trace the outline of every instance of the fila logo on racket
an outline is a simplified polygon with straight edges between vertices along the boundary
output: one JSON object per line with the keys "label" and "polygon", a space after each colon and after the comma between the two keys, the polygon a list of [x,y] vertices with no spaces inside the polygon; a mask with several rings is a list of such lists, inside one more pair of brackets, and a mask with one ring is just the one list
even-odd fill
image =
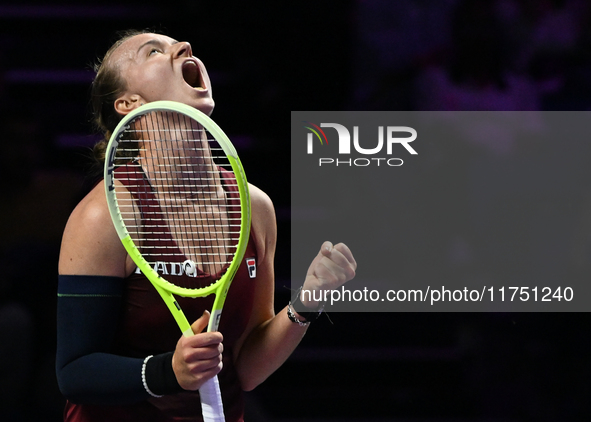
{"label": "fila logo on racket", "polygon": [[[409,144],[417,139],[417,133],[415,129],[407,126],[387,126],[384,130],[384,126],[378,126],[377,135],[377,145],[372,148],[364,148],[360,145],[359,136],[359,126],[353,126],[353,146],[356,152],[367,156],[375,155],[381,152],[386,145],[386,154],[390,156],[393,152],[393,146],[398,143],[405,148],[411,155],[417,155],[416,150]],[[347,155],[351,154],[351,133],[345,126],[337,123],[321,123],[320,126],[310,122],[303,122],[307,124],[304,127],[312,132],[307,134],[307,154],[313,154],[314,134],[319,141],[321,145],[328,145],[328,139],[325,132],[322,128],[332,128],[336,130],[338,137],[338,151],[339,155]],[[372,165],[384,165],[396,167],[401,166],[403,162],[402,158],[382,157],[360,157],[347,159],[331,158],[319,158],[319,166],[325,165],[366,167]],[[393,136],[400,133],[410,135],[408,136]]]}

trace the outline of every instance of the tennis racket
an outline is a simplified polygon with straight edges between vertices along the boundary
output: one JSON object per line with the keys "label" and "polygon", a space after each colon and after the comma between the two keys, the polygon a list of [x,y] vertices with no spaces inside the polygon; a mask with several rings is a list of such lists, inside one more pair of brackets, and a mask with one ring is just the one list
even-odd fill
{"label": "tennis racket", "polygon": [[[186,297],[202,297],[216,293],[207,331],[217,330],[227,292],[244,255],[250,232],[250,201],[247,181],[236,151],[223,131],[205,114],[184,104],[168,101],[157,101],[142,106],[125,116],[113,132],[107,147],[104,171],[105,187],[108,205],[115,228],[126,250],[137,266],[155,287],[170,310],[183,334],[189,336],[194,334],[174,295]],[[225,420],[217,375],[199,389],[204,420],[208,422],[220,422]],[[161,271],[164,264],[169,270]],[[157,272],[166,273],[165,278]]]}

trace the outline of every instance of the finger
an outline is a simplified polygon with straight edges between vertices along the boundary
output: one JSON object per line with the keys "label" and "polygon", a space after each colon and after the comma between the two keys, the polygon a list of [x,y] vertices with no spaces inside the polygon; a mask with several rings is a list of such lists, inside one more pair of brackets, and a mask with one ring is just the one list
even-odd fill
{"label": "finger", "polygon": [[203,382],[211,378],[219,373],[223,367],[223,361],[210,360],[212,361],[202,361],[197,364],[190,369],[190,371],[194,376],[198,376],[201,380]]}
{"label": "finger", "polygon": [[193,362],[206,361],[213,359],[221,360],[222,352],[221,344],[214,344],[209,346],[194,348],[190,348],[185,350],[183,356],[185,362],[189,363]]}
{"label": "finger", "polygon": [[209,321],[210,315],[209,311],[205,310],[201,317],[194,322],[191,326],[191,328],[194,334],[197,334],[202,332],[207,326]]}
{"label": "finger", "polygon": [[351,266],[349,265],[342,266],[336,263],[331,259],[325,258],[319,262],[319,264],[316,268],[314,274],[322,284],[319,287],[326,289],[330,289],[335,288],[343,284],[347,281],[354,277],[355,272]]}
{"label": "finger", "polygon": [[193,336],[183,339],[183,344],[188,347],[195,348],[203,348],[208,347],[219,348],[219,346],[223,340],[223,335],[219,332],[203,332]]}
{"label": "finger", "polygon": [[345,268],[353,266],[347,257],[336,248],[334,248],[329,257],[324,257],[320,262],[326,264],[324,265],[329,265],[330,262],[339,267]]}
{"label": "finger", "polygon": [[357,264],[349,247],[343,243],[338,244],[333,246],[331,242],[326,241],[322,246],[320,251],[318,255],[319,257],[323,256],[328,258],[332,260],[341,266],[352,265],[356,270]]}
{"label": "finger", "polygon": [[340,277],[344,276],[343,282],[352,279],[355,275],[356,263],[352,256],[349,258],[340,251],[347,253],[348,249],[339,248],[335,247],[331,253],[330,257],[324,257],[318,262],[319,266],[316,268],[321,268],[321,266],[327,267],[331,272]]}
{"label": "finger", "polygon": [[224,366],[221,360],[213,360],[208,363],[203,362],[193,365],[187,368],[188,371],[179,383],[181,387],[187,390],[197,390],[202,386],[204,382],[218,374]]}
{"label": "finger", "polygon": [[356,270],[357,264],[355,259],[350,249],[347,245],[343,243],[340,243],[334,246],[334,250],[338,250]]}
{"label": "finger", "polygon": [[216,355],[206,359],[202,359],[194,361],[189,363],[189,370],[194,374],[199,374],[207,371],[217,367],[221,367],[223,364],[222,355]]}

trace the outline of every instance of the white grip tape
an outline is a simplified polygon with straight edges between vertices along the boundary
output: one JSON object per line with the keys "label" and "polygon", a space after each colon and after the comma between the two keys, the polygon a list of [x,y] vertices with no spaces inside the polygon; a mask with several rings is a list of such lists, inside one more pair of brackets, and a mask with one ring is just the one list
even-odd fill
{"label": "white grip tape", "polygon": [[219,330],[218,329],[222,311],[221,309],[213,311],[212,312],[209,320],[207,332],[211,332]]}
{"label": "white grip tape", "polygon": [[201,400],[202,412],[204,422],[225,422],[225,419],[221,395],[219,386],[218,377],[215,376],[204,383],[199,390]]}

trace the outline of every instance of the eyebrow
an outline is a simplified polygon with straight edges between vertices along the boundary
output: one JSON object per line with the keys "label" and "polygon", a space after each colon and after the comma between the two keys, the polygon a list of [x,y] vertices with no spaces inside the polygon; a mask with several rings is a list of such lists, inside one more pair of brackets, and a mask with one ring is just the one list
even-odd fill
{"label": "eyebrow", "polygon": [[[138,55],[139,53],[145,46],[150,45],[154,45],[162,48],[164,45],[165,44],[161,41],[157,39],[151,39],[142,44],[138,49],[137,51]],[[174,45],[179,42],[175,40],[170,44],[173,45]]]}

